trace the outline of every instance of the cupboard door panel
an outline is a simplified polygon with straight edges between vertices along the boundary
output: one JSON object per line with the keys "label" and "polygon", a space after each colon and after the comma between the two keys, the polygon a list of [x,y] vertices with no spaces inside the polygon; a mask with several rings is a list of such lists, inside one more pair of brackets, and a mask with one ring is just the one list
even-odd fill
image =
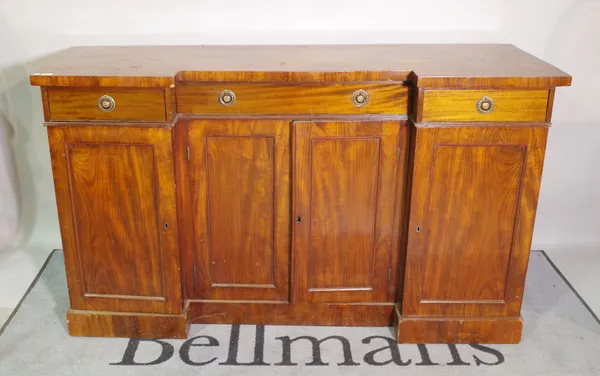
{"label": "cupboard door panel", "polygon": [[525,147],[521,145],[513,146],[492,145],[482,146],[443,145],[435,148],[432,159],[431,184],[430,207],[438,213],[429,218],[424,270],[424,276],[436,276],[433,280],[429,279],[423,284],[422,300],[503,300],[519,192],[525,159]]}
{"label": "cupboard door panel", "polygon": [[207,188],[208,232],[210,256],[210,275],[213,286],[240,285],[262,285],[274,287],[273,261],[274,251],[273,233],[274,173],[274,138],[260,137],[208,136],[206,140],[207,156]]}
{"label": "cupboard door panel", "polygon": [[196,277],[194,289],[190,297],[200,299],[227,300],[288,300],[290,237],[290,145],[289,123],[281,121],[195,120],[188,123],[190,151],[190,176],[192,200],[194,211],[194,264]]}
{"label": "cupboard door panel", "polygon": [[528,257],[546,140],[547,128],[475,128],[416,128],[416,147],[414,163],[403,315],[455,316],[518,316]]}
{"label": "cupboard door panel", "polygon": [[182,309],[180,285],[171,130],[167,128],[156,128],[70,126],[48,128],[65,256],[73,309],[166,313],[179,313]]}
{"label": "cupboard door panel", "polygon": [[294,228],[295,248],[295,300],[305,302],[387,302],[391,273],[392,241],[394,230],[394,207],[400,122],[294,122],[295,142]]}
{"label": "cupboard door panel", "polygon": [[377,196],[377,180],[380,150],[379,139],[341,139],[313,139],[312,146],[310,222],[311,231],[309,283],[309,290],[344,288],[366,289],[371,286],[372,278],[374,239]]}
{"label": "cupboard door panel", "polygon": [[[119,145],[76,143],[67,147],[76,226],[78,230],[79,253],[86,296],[97,296],[110,295],[159,297],[163,295],[160,259],[160,244],[155,194],[157,190],[155,178],[154,151],[152,145]],[[146,276],[156,276],[156,278],[146,278]],[[140,258],[140,254],[148,257]]]}

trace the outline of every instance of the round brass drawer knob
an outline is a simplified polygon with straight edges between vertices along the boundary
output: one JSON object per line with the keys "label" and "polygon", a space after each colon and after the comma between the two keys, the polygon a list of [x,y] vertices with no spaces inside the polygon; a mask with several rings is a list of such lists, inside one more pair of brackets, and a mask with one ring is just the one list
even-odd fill
{"label": "round brass drawer knob", "polygon": [[232,91],[228,90],[224,90],[220,93],[219,97],[219,101],[221,105],[226,106],[230,106],[234,104],[236,100],[235,94]]}
{"label": "round brass drawer knob", "polygon": [[98,105],[101,110],[105,112],[110,112],[114,110],[115,106],[115,102],[113,98],[107,95],[102,95],[98,101]]}
{"label": "round brass drawer knob", "polygon": [[494,102],[490,97],[486,96],[484,96],[477,102],[477,106],[476,107],[479,113],[480,113],[484,114],[489,113],[493,110],[494,106]]}
{"label": "round brass drawer knob", "polygon": [[354,92],[352,96],[352,102],[355,106],[360,107],[364,107],[369,101],[369,97],[367,92],[361,89]]}

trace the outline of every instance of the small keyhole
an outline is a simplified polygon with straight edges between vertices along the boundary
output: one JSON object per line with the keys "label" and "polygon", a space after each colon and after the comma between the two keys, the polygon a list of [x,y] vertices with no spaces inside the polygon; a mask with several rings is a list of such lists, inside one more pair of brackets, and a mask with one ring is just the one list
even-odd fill
{"label": "small keyhole", "polygon": [[416,231],[418,234],[421,230],[421,227],[419,226],[416,227]]}
{"label": "small keyhole", "polygon": [[164,229],[167,230],[168,228],[168,223],[165,223],[164,225]]}
{"label": "small keyhole", "polygon": [[298,216],[296,220],[296,223],[301,223],[302,220],[300,216]]}

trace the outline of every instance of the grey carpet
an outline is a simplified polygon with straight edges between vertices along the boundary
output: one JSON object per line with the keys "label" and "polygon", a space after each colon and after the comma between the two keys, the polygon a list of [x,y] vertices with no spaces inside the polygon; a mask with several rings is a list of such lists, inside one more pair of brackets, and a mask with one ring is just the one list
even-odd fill
{"label": "grey carpet", "polygon": [[523,311],[525,325],[522,344],[518,345],[472,345],[395,345],[389,328],[362,327],[358,328],[332,327],[199,325],[191,326],[190,340],[141,340],[69,337],[66,330],[65,314],[68,302],[62,252],[55,252],[42,273],[0,336],[0,375],[58,375],[63,376],[78,375],[279,375],[388,375],[392,372],[411,375],[600,375],[600,324],[565,282],[541,252],[533,252],[530,261]]}

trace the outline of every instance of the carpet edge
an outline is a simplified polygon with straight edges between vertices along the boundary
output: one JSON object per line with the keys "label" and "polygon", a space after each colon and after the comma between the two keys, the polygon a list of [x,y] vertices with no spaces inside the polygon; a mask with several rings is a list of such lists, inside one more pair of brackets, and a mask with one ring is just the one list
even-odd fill
{"label": "carpet edge", "polygon": [[43,273],[46,269],[50,261],[56,252],[63,249],[53,249],[49,254],[38,272],[33,280],[28,287],[26,291],[21,298],[9,316],[0,329],[0,336],[1,336],[19,310],[22,304],[29,295],[31,291],[37,283]]}

